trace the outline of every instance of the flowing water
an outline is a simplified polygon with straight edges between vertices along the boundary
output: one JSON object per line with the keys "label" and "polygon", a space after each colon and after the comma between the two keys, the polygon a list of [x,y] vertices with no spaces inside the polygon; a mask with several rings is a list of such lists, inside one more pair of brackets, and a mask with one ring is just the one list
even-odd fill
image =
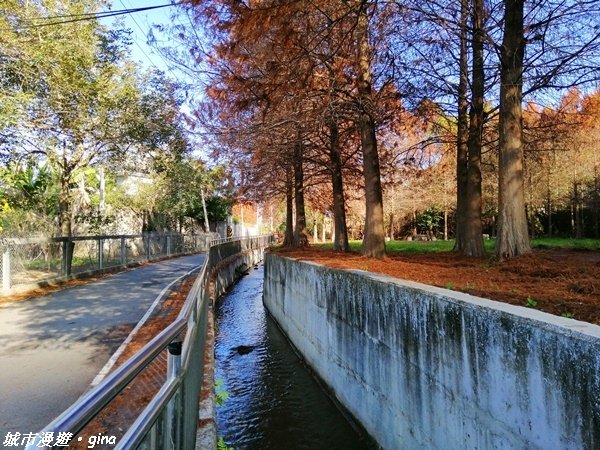
{"label": "flowing water", "polygon": [[261,266],[242,278],[224,298],[219,301],[216,312],[217,328],[215,349],[216,359],[216,380],[222,380],[222,388],[230,395],[224,405],[217,408],[217,423],[218,433],[228,446],[238,449],[315,449],[359,449],[372,448],[372,443],[357,432],[321,388],[308,369],[299,358],[264,307],[262,301],[263,267]]}

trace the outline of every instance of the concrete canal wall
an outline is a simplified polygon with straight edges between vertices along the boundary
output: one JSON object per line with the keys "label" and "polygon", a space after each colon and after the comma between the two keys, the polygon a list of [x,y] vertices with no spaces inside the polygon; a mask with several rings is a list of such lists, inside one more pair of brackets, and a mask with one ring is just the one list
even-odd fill
{"label": "concrete canal wall", "polygon": [[438,288],[358,271],[342,271],[267,253],[265,264],[264,302],[268,309],[310,365],[329,386],[337,398],[363,425],[382,447],[389,449],[600,449],[600,327],[582,322]]}

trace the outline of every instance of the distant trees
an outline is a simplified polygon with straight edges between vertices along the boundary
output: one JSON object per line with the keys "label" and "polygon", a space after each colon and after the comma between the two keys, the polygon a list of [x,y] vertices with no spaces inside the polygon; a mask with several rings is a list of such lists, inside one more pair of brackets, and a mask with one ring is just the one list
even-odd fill
{"label": "distant trees", "polygon": [[4,49],[9,56],[2,62],[2,70],[8,78],[2,97],[4,104],[20,104],[4,121],[5,127],[3,133],[11,136],[10,141],[2,146],[4,158],[11,160],[41,156],[51,168],[58,181],[58,227],[64,235],[72,235],[72,203],[71,184],[75,182],[74,176],[81,169],[125,148],[128,143],[128,123],[138,94],[131,68],[120,63],[124,50],[120,35],[107,32],[94,21],[72,23],[67,28],[45,27],[29,29],[27,24],[36,23],[33,19],[58,14],[79,14],[94,11],[92,4],[67,2],[54,8],[38,3],[22,5],[15,1],[0,22],[3,31]]}
{"label": "distant trees", "polygon": [[[78,228],[90,231],[106,228],[110,222],[106,206],[132,208],[147,216],[153,211],[179,220],[184,216],[198,220],[205,217],[200,194],[216,194],[216,173],[190,160],[191,144],[180,121],[181,99],[176,85],[160,73],[143,73],[131,62],[128,51],[129,39],[127,30],[106,28],[95,19],[72,21],[60,25],[48,23],[48,17],[80,17],[97,12],[100,3],[87,1],[25,2],[6,0],[0,23],[0,152],[4,165],[0,172],[0,219],[5,233],[40,233],[70,236]],[[115,178],[139,171],[153,179],[152,194],[126,203],[116,187]],[[158,195],[161,189],[168,198]]]}
{"label": "distant trees", "polygon": [[[529,98],[548,103],[570,85],[590,86],[598,79],[599,37],[594,24],[599,12],[595,2],[542,0],[531,2],[512,0],[464,0],[460,2],[422,2],[386,3],[363,1],[292,2],[275,0],[259,4],[216,0],[186,4],[186,16],[196,18],[195,26],[210,25],[199,34],[189,31],[179,32],[196,58],[193,70],[201,75],[208,97],[195,116],[231,163],[240,169],[237,175],[246,195],[276,195],[287,200],[286,244],[305,245],[307,224],[303,205],[317,203],[313,196],[326,194],[335,225],[334,247],[347,250],[348,192],[364,194],[363,255],[382,257],[385,253],[386,225],[391,237],[406,213],[414,224],[417,213],[435,205],[456,218],[456,250],[466,256],[484,256],[483,231],[498,232],[497,256],[504,259],[529,251],[527,232],[532,225],[532,206],[527,203],[524,165],[531,134],[521,105]],[[431,126],[418,126],[416,117],[426,118]],[[456,191],[456,202],[447,200],[450,191]],[[312,188],[327,181],[328,189]],[[432,200],[432,192],[445,194]],[[181,64],[190,69],[189,60]]]}

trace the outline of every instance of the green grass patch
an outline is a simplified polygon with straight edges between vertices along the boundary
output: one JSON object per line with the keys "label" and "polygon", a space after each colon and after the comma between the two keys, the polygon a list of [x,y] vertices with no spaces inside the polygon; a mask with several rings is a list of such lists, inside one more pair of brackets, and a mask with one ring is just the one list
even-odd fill
{"label": "green grass patch", "polygon": [[553,249],[576,250],[600,250],[600,239],[585,239],[563,238],[539,238],[531,241],[532,248],[545,249]]}
{"label": "green grass patch", "polygon": [[[62,258],[49,258],[48,260],[38,259],[28,262],[25,266],[25,270],[59,270],[62,266]],[[88,257],[74,256],[72,262],[72,269],[78,268],[77,269],[85,268],[86,270],[93,269],[97,266],[97,261]],[[107,263],[105,260],[105,266]]]}
{"label": "green grass patch", "polygon": [[[386,250],[388,254],[414,254],[451,252],[454,246],[454,240],[442,241],[444,240],[432,241],[401,241],[395,240],[386,242]],[[551,238],[538,238],[531,241],[532,247],[537,249],[574,250],[600,250],[600,240],[596,239]],[[484,240],[485,249],[487,253],[493,253],[495,249],[496,239]],[[333,243],[326,243],[324,244],[316,244],[312,247],[329,251],[333,249]],[[359,252],[362,241],[349,241],[351,250]]]}
{"label": "green grass patch", "polygon": [[435,241],[399,241],[396,240],[392,241],[386,242],[386,251],[390,253],[419,254],[417,253],[439,253],[452,251],[454,244],[453,240],[445,241],[441,240]]}
{"label": "green grass patch", "polygon": [[[388,254],[411,254],[434,253],[452,252],[454,245],[454,240],[442,241],[444,240],[432,241],[401,241],[395,240],[386,242],[386,250]],[[491,252],[494,250],[495,240],[484,240],[486,251]],[[349,241],[351,250],[356,251],[360,251],[362,241]],[[315,244],[314,247],[320,249],[333,250],[333,244],[329,243],[324,244]]]}

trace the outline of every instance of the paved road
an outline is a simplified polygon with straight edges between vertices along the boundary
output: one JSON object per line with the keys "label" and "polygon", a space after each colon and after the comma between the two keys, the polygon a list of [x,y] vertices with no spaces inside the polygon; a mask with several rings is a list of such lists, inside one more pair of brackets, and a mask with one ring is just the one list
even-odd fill
{"label": "paved road", "polygon": [[42,298],[0,306],[0,448],[4,448],[3,443],[7,432],[29,433],[39,431],[84,393],[93,379],[127,335],[134,324],[138,322],[163,289],[172,281],[202,263],[204,254],[164,261],[107,277],[97,282],[60,291]]}

